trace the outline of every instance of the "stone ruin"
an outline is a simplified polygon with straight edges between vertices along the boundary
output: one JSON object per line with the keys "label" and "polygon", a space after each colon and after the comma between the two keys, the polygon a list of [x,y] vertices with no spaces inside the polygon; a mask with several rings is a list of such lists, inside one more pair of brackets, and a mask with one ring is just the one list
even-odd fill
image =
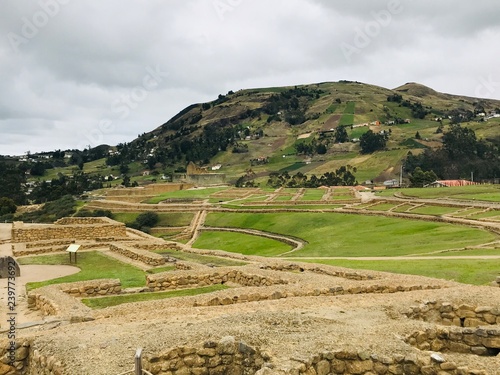
{"label": "stone ruin", "polygon": [[[58,251],[77,238],[88,248],[105,248],[135,263],[152,268],[164,265],[166,261],[150,251],[168,247],[176,250],[235,259],[245,263],[241,266],[212,267],[186,262],[175,262],[176,271],[146,275],[146,287],[129,292],[118,279],[95,280],[42,287],[29,293],[27,300],[30,308],[44,314],[44,323],[20,328],[15,342],[0,341],[0,374],[57,375],[119,375],[132,366],[132,357],[126,350],[144,347],[143,367],[153,375],[282,374],[305,375],[352,374],[359,375],[500,375],[500,304],[500,288],[468,286],[448,281],[405,275],[398,275],[244,256],[215,251],[199,251],[159,240],[127,229],[119,223],[99,218],[68,218],[45,228],[17,223],[13,227],[13,245],[22,255]],[[93,310],[82,303],[82,298],[98,298],[134,293],[176,291],[220,284],[230,288],[209,294],[117,306],[103,310]],[[12,352],[15,360],[12,364],[7,359]]]}

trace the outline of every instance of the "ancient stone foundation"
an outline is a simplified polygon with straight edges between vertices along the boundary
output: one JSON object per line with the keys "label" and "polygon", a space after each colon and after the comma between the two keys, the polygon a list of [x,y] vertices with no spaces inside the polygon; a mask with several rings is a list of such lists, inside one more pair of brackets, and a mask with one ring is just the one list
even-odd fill
{"label": "ancient stone foundation", "polygon": [[437,301],[427,301],[417,306],[412,306],[406,314],[409,318],[442,324],[446,326],[477,327],[483,325],[491,325],[500,324],[500,307],[484,306],[474,306],[466,304],[457,305],[449,302]]}
{"label": "ancient stone foundation", "polygon": [[439,328],[437,329],[428,329],[424,331],[418,331],[409,336],[406,341],[411,345],[418,347],[421,350],[429,350],[437,352],[451,352],[468,354],[472,354],[480,356],[497,356],[500,352],[500,330],[463,328],[465,329],[454,328],[450,329],[446,328]]}
{"label": "ancient stone foundation", "polygon": [[286,281],[279,279],[275,279],[255,274],[248,274],[242,271],[236,270],[217,270],[219,271],[202,274],[194,274],[182,271],[162,273],[153,275],[147,275],[146,280],[146,285],[152,291],[173,290],[177,289],[203,287],[210,285],[222,284],[226,282],[232,282],[244,286],[267,286],[286,283]]}
{"label": "ancient stone foundation", "polygon": [[50,240],[59,240],[63,239],[80,240],[117,239],[127,238],[126,229],[125,224],[117,222],[105,217],[101,218],[65,218],[60,220],[53,225],[38,225],[26,224],[22,222],[14,222],[12,228],[12,243],[23,243]]}
{"label": "ancient stone foundation", "polygon": [[153,266],[160,266],[165,264],[165,259],[162,255],[145,250],[139,249],[131,246],[115,243],[117,244],[110,244],[109,247],[111,251],[118,253],[131,259],[136,260],[148,265]]}

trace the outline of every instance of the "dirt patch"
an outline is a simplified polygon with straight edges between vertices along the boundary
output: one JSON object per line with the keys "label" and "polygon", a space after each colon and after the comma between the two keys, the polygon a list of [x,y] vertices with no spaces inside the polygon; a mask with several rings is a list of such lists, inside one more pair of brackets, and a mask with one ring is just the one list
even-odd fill
{"label": "dirt patch", "polygon": [[342,115],[332,115],[326,121],[324,125],[322,130],[325,131],[336,128],[338,126],[341,116]]}

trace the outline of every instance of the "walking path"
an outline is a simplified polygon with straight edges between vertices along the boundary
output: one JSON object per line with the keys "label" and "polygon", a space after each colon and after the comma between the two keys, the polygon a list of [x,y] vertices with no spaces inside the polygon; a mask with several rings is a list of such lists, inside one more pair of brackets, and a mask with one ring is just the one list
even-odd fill
{"label": "walking path", "polygon": [[[0,329],[4,330],[8,308],[8,292],[14,290],[16,294],[16,323],[19,324],[43,319],[42,315],[35,311],[28,310],[26,296],[26,284],[30,282],[44,281],[70,275],[81,271],[78,267],[63,265],[20,265],[20,276],[15,278],[15,280],[4,279],[0,279],[0,316],[2,320],[0,323]],[[0,245],[0,256],[12,256],[10,240],[11,234],[11,224],[0,224],[0,239],[2,242]]]}

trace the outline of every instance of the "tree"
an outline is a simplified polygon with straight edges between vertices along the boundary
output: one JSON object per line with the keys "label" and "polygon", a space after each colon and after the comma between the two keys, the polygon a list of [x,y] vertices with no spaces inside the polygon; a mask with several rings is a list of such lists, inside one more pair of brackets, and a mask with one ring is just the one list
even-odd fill
{"label": "tree", "polygon": [[360,141],[361,151],[363,154],[372,153],[378,150],[384,149],[386,145],[387,138],[387,134],[377,134],[372,131],[373,130],[369,130],[360,137]]}
{"label": "tree", "polygon": [[338,143],[343,143],[349,141],[349,139],[347,131],[345,126],[341,125],[336,128],[335,135],[335,142]]}
{"label": "tree", "polygon": [[130,177],[127,175],[126,174],[123,178],[122,185],[126,187],[129,187],[130,185]]}
{"label": "tree", "polygon": [[155,226],[158,222],[159,221],[159,217],[157,213],[153,212],[145,212],[138,215],[138,216],[135,221],[140,227],[151,227]]}
{"label": "tree", "polygon": [[473,130],[466,127],[461,127],[459,123],[455,125],[451,125],[450,130],[443,135],[443,142],[444,148],[448,153],[451,158],[454,158],[467,155],[470,156],[476,154],[477,148],[477,141],[475,133]]}
{"label": "tree", "polygon": [[420,167],[416,167],[409,179],[410,179],[411,187],[422,187],[433,182],[437,180],[437,175],[432,170],[430,171],[423,171]]}
{"label": "tree", "polygon": [[16,213],[17,207],[15,203],[12,199],[5,197],[1,197],[0,200],[0,216]]}

